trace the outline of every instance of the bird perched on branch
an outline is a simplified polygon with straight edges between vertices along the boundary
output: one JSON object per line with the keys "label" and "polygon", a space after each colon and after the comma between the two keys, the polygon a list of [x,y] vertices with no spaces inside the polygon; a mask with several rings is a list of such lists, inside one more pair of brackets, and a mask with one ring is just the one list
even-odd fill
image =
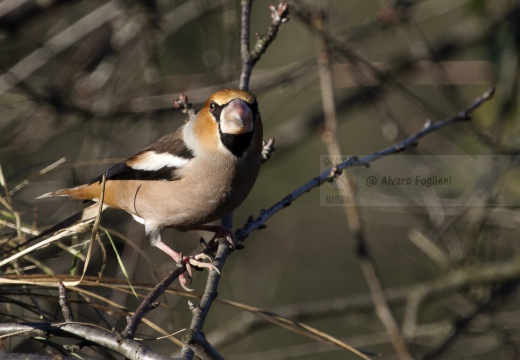
{"label": "bird perched on branch", "polygon": [[[123,209],[144,225],[146,235],[152,246],[157,247],[169,255],[179,264],[185,263],[191,279],[191,265],[212,268],[211,264],[204,261],[211,258],[203,253],[193,256],[183,256],[166,245],[161,239],[161,228],[169,227],[181,230],[202,230],[214,232],[216,237],[225,236],[234,247],[234,234],[225,228],[207,223],[220,219],[238,207],[246,197],[255,183],[262,160],[262,123],[256,98],[253,94],[240,90],[222,90],[211,95],[201,110],[185,124],[174,132],[160,139],[142,151],[109,169],[103,174],[89,183],[76,187],[60,190],[43,195],[38,198],[62,196],[75,200],[90,200],[99,201],[102,190],[102,181],[105,176],[104,206]],[[182,286],[187,288],[187,279],[183,275],[179,279]]]}

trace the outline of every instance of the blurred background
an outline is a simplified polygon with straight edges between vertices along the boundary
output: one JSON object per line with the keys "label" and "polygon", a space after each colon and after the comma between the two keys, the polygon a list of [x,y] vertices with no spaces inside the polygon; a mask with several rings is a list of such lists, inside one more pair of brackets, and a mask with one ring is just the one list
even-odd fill
{"label": "blurred background", "polygon": [[[427,120],[436,121],[456,115],[491,86],[496,86],[495,97],[472,114],[472,121],[458,123],[429,135],[392,165],[389,158],[378,159],[377,166],[409,171],[435,174],[434,159],[453,159],[445,173],[458,179],[455,187],[432,186],[420,194],[378,189],[376,201],[366,202],[363,169],[351,170],[360,193],[358,210],[370,255],[400,330],[415,358],[470,359],[520,359],[520,331],[518,230],[520,223],[517,161],[519,145],[518,98],[520,30],[520,4],[515,1],[466,0],[310,1],[290,1],[290,18],[254,69],[249,89],[258,96],[266,137],[275,137],[277,150],[265,165],[249,198],[234,214],[235,229],[323,171],[323,156],[327,154],[318,62],[328,64],[332,75],[342,156],[371,154],[419,131]],[[42,193],[87,182],[184,123],[186,116],[172,104],[184,92],[197,110],[213,91],[237,86],[240,73],[240,0],[141,1],[5,0],[0,3],[0,161],[1,170],[0,239],[4,258],[25,238],[78,212],[86,204],[61,200],[34,200]],[[365,350],[381,353],[383,359],[398,358],[383,324],[378,319],[342,206],[322,206],[324,192],[316,188],[267,221],[267,228],[253,233],[244,241],[245,249],[230,254],[219,288],[219,297],[290,316]],[[203,329],[210,342],[228,359],[356,359],[356,355],[263,322],[248,312],[216,303]],[[155,284],[173,268],[171,259],[147,243],[142,226],[125,213],[112,210],[104,213],[101,224],[111,236],[132,283]],[[53,245],[1,268],[2,274],[81,274],[82,260],[69,249],[85,251],[89,232],[62,240],[61,247]],[[3,322],[53,320],[57,315],[56,289],[6,286],[0,286],[0,312]],[[106,287],[90,288],[102,298],[71,292],[76,319],[123,330],[126,311],[135,309],[139,303],[132,295]],[[188,327],[191,319],[186,297],[172,293],[147,318],[169,333]],[[125,281],[107,236],[102,236],[106,255],[97,244],[87,274]],[[170,246],[187,254],[197,252],[200,234],[165,230],[162,237]],[[59,350],[34,340],[8,338],[1,343],[4,351],[48,354]],[[254,0],[251,21],[251,42],[270,25],[269,1]],[[143,324],[137,334],[149,346],[168,355],[179,350],[174,344]],[[196,273],[192,288],[202,294],[208,273]],[[85,350],[91,358],[116,358],[114,354]],[[482,169],[475,175],[464,176],[477,165]],[[117,309],[102,299],[108,299],[125,308]]]}

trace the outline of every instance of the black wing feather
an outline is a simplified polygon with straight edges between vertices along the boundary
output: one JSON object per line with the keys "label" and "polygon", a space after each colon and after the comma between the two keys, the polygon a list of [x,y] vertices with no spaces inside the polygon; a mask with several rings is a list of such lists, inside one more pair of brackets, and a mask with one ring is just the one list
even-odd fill
{"label": "black wing feather", "polygon": [[100,175],[89,183],[101,182],[104,174],[106,176],[106,180],[136,180],[155,181],[153,180],[171,181],[178,180],[179,176],[174,172],[178,169],[175,167],[164,167],[158,170],[152,171],[140,170],[136,170],[128,166],[125,162],[121,162],[108,169],[105,173]]}
{"label": "black wing feather", "polygon": [[[177,180],[180,178],[177,172],[178,167],[164,167],[160,169],[151,171],[147,170],[137,170],[127,165],[126,160],[113,166],[104,173],[92,180],[90,183],[101,182],[104,174],[107,180],[140,180],[151,181],[155,180],[172,181]],[[194,158],[193,151],[188,148],[182,139],[182,127],[176,131],[161,138],[144,150],[133,156],[131,159],[149,151],[152,151],[158,154],[167,153],[180,157],[188,159]]]}

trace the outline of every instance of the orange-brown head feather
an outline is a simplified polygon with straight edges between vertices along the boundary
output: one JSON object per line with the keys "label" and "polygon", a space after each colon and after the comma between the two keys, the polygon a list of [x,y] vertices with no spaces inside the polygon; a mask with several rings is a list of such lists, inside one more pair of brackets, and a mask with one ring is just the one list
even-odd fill
{"label": "orange-brown head feather", "polygon": [[[203,107],[199,112],[194,120],[193,127],[193,131],[200,145],[208,150],[213,151],[219,147],[220,141],[219,125],[213,111],[214,106],[223,108],[222,113],[220,128],[221,132],[237,135],[253,131],[254,127],[252,120],[252,114],[249,106],[253,105],[256,101],[256,97],[247,91],[231,89],[226,89],[217,92],[210,96]],[[259,123],[262,120],[258,119]]]}

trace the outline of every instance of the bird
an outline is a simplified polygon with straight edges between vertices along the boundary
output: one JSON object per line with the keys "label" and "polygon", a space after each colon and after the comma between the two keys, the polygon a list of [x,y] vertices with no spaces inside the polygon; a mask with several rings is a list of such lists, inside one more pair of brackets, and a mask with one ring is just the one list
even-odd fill
{"label": "bird", "polygon": [[199,112],[175,131],[161,138],[143,150],[115,165],[88,183],[78,186],[47,193],[37,198],[66,197],[73,200],[92,200],[99,203],[103,184],[104,186],[103,207],[121,209],[132,215],[135,220],[144,224],[145,234],[151,245],[168,254],[177,264],[187,266],[187,279],[184,274],[179,277],[180,284],[187,290],[192,277],[191,266],[215,268],[205,260],[212,260],[204,252],[194,256],[185,256],[166,245],[161,238],[161,229],[174,228],[181,231],[202,230],[215,233],[213,239],[225,237],[232,247],[235,242],[233,233],[224,227],[208,224],[222,218],[237,208],[246,198],[256,181],[262,161],[263,138],[263,127],[256,96],[246,90],[225,89],[212,94]]}

